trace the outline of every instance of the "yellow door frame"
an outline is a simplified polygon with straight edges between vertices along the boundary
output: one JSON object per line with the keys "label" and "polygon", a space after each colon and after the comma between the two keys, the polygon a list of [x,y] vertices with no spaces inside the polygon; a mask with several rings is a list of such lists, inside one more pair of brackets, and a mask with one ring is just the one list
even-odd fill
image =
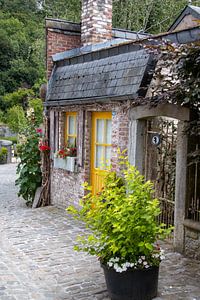
{"label": "yellow door frame", "polygon": [[[105,176],[106,172],[105,168],[102,167],[101,169],[95,167],[96,151],[96,146],[100,145],[104,147],[111,147],[111,144],[101,143],[97,143],[96,140],[96,136],[97,128],[96,126],[97,122],[95,122],[99,119],[107,120],[111,120],[112,118],[112,112],[92,112],[92,126],[91,145],[91,177],[92,193],[95,194],[100,191],[103,186],[103,179]],[[103,132],[104,140],[106,132]],[[105,131],[105,127],[104,125],[104,129]]]}

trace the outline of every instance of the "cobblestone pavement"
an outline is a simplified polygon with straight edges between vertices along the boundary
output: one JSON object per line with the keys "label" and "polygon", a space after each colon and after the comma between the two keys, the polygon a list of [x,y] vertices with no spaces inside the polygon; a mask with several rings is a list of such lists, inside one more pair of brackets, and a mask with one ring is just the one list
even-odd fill
{"label": "cobblestone pavement", "polygon": [[[0,165],[0,300],[60,300],[64,299],[71,300],[108,300],[103,274],[98,262],[94,257],[90,257],[82,253],[77,253],[73,251],[73,244],[76,234],[83,231],[80,225],[66,215],[65,211],[54,207],[48,207],[36,209],[27,208],[21,200],[17,198],[17,190],[14,185],[16,164],[10,164],[8,165]],[[174,253],[170,250],[170,246],[166,245],[167,252],[166,259],[161,265],[159,283],[159,295],[155,300],[180,300],[184,299],[193,300],[200,300],[200,263],[196,261],[183,258],[180,254]]]}

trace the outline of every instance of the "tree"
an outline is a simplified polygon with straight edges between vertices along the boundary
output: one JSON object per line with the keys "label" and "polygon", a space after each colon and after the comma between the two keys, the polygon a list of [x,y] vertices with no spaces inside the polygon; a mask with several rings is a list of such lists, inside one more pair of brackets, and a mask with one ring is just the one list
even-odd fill
{"label": "tree", "polygon": [[[151,33],[156,33],[166,31],[179,13],[188,3],[188,0],[181,0],[177,1],[171,0],[147,0],[143,1],[133,0],[113,0],[113,8],[114,6],[113,15],[113,25],[116,27],[126,28],[132,30],[139,31],[143,31]],[[193,2],[198,2],[197,0]]]}
{"label": "tree", "polygon": [[81,0],[72,0],[68,1],[64,0],[40,0],[39,2],[41,11],[42,11],[45,16],[56,18],[62,18],[71,21],[78,22],[80,21],[81,9]]}
{"label": "tree", "polygon": [[43,78],[45,73],[44,70],[44,62],[43,43],[44,45],[43,37],[40,31],[37,27],[35,23],[31,21],[26,24],[15,18],[8,15],[9,14],[0,13],[0,57],[1,61],[0,66],[0,95],[12,92],[20,87],[31,87],[39,78]]}
{"label": "tree", "polygon": [[3,101],[5,111],[7,111],[6,116],[6,118],[3,118],[4,122],[8,125],[12,131],[17,133],[23,130],[26,125],[27,124],[25,114],[26,116],[27,109],[31,109],[30,108],[34,110],[35,121],[34,121],[36,126],[38,126],[42,123],[43,119],[43,104],[41,99],[37,98],[36,94],[35,93],[32,89],[20,89],[12,93],[7,94],[3,97],[4,103]]}
{"label": "tree", "polygon": [[34,98],[34,93],[32,89],[19,88],[18,90],[11,93],[6,94],[3,98],[3,102],[4,108],[5,110],[10,108],[15,105],[19,105],[20,106],[25,110],[27,109],[29,100],[32,98]]}

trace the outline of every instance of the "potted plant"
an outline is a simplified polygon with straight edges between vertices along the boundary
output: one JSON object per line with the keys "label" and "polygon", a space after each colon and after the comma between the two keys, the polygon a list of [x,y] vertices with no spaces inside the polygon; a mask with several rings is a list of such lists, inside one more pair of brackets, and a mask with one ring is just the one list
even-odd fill
{"label": "potted plant", "polygon": [[166,229],[164,224],[158,224],[157,218],[160,213],[159,201],[152,196],[153,191],[152,182],[145,182],[143,177],[136,168],[130,165],[127,161],[122,171],[118,175],[115,171],[109,170],[105,180],[105,184],[103,190],[96,195],[92,195],[90,187],[85,183],[85,188],[88,192],[81,201],[81,208],[77,208],[70,206],[67,210],[76,218],[84,222],[89,230],[85,232],[82,236],[78,237],[78,243],[74,248],[79,251],[83,250],[98,257],[103,268],[107,285],[109,295],[112,300],[127,300],[131,299],[140,300],[149,300],[156,297],[157,293],[159,265],[162,258],[163,254],[157,244],[157,240],[163,238],[170,233],[171,229]]}
{"label": "potted plant", "polygon": [[6,147],[2,147],[1,149],[0,147],[0,164],[6,164],[7,163],[7,159],[8,151]]}
{"label": "potted plant", "polygon": [[73,172],[75,172],[76,162],[77,148],[71,145],[67,145],[69,146],[66,146],[57,151],[54,155],[54,167],[64,169]]}

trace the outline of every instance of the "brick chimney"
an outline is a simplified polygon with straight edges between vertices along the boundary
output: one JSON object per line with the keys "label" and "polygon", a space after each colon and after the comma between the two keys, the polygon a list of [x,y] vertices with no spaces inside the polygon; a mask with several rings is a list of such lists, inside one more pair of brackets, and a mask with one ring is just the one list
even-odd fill
{"label": "brick chimney", "polygon": [[112,38],[112,0],[82,0],[82,13],[81,36],[81,42],[83,46],[86,45],[104,42]]}

